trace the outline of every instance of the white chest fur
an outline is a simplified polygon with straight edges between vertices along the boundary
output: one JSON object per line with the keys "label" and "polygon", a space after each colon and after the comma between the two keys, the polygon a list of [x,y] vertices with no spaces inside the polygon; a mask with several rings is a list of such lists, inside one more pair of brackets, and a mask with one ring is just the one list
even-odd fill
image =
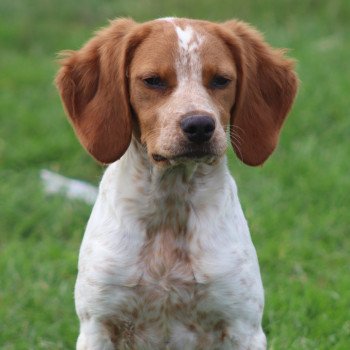
{"label": "white chest fur", "polygon": [[225,349],[241,343],[240,337],[247,339],[247,333],[258,333],[261,339],[261,317],[263,305],[263,294],[256,255],[238,199],[235,183],[229,174],[224,160],[215,165],[180,165],[168,171],[151,170],[133,148],[133,144],[121,161],[110,166],[102,179],[99,196],[88,224],[80,252],[79,273],[76,288],[76,306],[81,322],[81,335],[92,327],[91,320],[101,323],[111,339],[111,349],[162,349],[167,346],[171,349]]}

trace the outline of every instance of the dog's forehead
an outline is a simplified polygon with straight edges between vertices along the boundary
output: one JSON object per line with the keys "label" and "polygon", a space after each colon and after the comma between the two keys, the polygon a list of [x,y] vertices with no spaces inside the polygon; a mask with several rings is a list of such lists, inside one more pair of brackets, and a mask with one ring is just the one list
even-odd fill
{"label": "dog's forehead", "polygon": [[[181,19],[168,17],[160,19],[151,22],[157,29],[160,27],[160,31],[164,32],[164,36],[158,39],[162,40],[163,46],[166,42],[166,44],[173,44],[178,48],[183,51],[191,51],[195,50],[204,44],[209,34],[207,28],[204,27],[206,22],[187,19]],[[157,31],[155,29],[151,35]]]}
{"label": "dog's forehead", "polygon": [[185,20],[173,19],[169,18],[164,21],[171,25],[172,25],[173,29],[176,33],[177,37],[178,47],[183,50],[188,51],[194,50],[203,44],[205,36],[203,32],[203,27],[201,31],[200,24],[194,21],[183,19]]}
{"label": "dog's forehead", "polygon": [[213,66],[230,62],[231,56],[227,48],[224,43],[215,32],[215,24],[204,21],[166,17],[149,22],[145,24],[150,27],[149,34],[140,45],[138,52],[138,60],[142,66],[146,66],[147,62],[151,65],[157,65],[161,70],[161,67],[175,62],[184,66],[191,64],[192,58],[196,57],[197,61],[200,61],[201,65],[208,64]]}

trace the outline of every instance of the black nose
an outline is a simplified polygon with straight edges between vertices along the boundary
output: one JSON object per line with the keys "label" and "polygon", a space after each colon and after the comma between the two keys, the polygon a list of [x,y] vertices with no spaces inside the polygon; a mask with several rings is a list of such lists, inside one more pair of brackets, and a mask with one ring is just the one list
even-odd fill
{"label": "black nose", "polygon": [[181,128],[187,137],[189,141],[196,143],[200,143],[204,142],[209,141],[212,136],[215,129],[215,122],[213,118],[208,116],[190,116],[183,119],[180,124]]}

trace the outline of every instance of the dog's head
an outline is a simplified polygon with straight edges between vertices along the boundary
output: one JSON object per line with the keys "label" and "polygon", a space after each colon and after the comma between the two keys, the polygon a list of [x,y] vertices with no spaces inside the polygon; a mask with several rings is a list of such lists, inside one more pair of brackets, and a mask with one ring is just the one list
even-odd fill
{"label": "dog's head", "polygon": [[128,19],[119,19],[112,22],[109,27],[100,31],[79,51],[66,52],[56,82],[67,113],[82,144],[94,158],[103,163],[110,163],[120,158],[128,148],[133,134],[146,147],[150,161],[160,165],[165,165],[172,161],[191,159],[201,161],[221,157],[226,151],[226,131],[229,130],[231,142],[238,157],[248,165],[261,165],[275,149],[283,122],[291,106],[297,90],[297,79],[293,69],[293,61],[285,58],[282,51],[271,48],[257,31],[243,22],[234,21],[218,24],[204,21],[167,18],[140,24]]}

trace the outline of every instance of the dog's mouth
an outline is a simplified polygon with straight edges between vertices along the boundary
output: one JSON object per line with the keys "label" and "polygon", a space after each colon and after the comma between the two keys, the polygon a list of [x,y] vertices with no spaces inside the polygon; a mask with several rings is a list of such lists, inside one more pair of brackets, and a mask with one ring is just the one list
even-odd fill
{"label": "dog's mouth", "polygon": [[152,154],[152,157],[155,162],[162,162],[167,161],[167,158],[164,157],[158,154]]}
{"label": "dog's mouth", "polygon": [[152,154],[152,159],[158,164],[164,164],[168,163],[172,164],[185,162],[188,161],[200,162],[211,163],[215,159],[221,156],[212,150],[202,149],[201,150],[197,149],[198,150],[189,150],[173,155],[166,156],[156,153]]}

